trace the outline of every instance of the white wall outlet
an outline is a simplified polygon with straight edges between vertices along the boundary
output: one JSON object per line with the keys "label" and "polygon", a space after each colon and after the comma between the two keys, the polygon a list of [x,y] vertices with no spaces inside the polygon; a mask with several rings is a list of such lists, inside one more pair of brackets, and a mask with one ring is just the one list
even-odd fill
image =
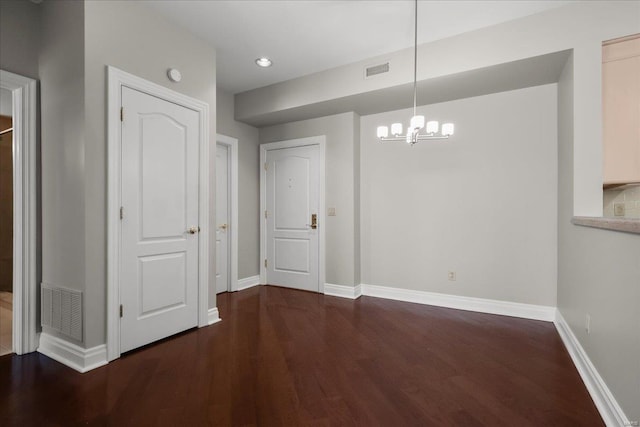
{"label": "white wall outlet", "polygon": [[328,208],[328,216],[336,216],[336,209],[332,207],[330,208]]}
{"label": "white wall outlet", "polygon": [[586,314],[585,319],[585,329],[588,335],[589,333],[590,335],[590,328],[591,318],[589,314]]}
{"label": "white wall outlet", "polygon": [[449,271],[448,274],[448,280],[451,281],[456,281],[456,272],[454,271]]}
{"label": "white wall outlet", "polygon": [[626,211],[624,203],[614,203],[614,215],[617,216],[625,216],[625,211]]}

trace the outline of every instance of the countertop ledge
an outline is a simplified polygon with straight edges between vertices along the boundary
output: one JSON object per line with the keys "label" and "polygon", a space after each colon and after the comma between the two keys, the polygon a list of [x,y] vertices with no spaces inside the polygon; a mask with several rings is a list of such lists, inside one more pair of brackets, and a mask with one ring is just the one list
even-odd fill
{"label": "countertop ledge", "polygon": [[615,218],[593,217],[573,217],[572,223],[576,225],[591,227],[616,231],[640,234],[640,219],[621,219]]}

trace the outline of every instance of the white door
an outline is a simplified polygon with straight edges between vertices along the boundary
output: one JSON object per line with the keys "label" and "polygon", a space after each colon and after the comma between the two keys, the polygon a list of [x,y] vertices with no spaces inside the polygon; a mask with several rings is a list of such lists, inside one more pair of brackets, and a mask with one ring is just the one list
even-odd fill
{"label": "white door", "polygon": [[230,151],[227,145],[223,144],[217,144],[216,153],[216,219],[217,223],[216,232],[216,294],[230,290],[229,285],[229,200],[229,157]]}
{"label": "white door", "polygon": [[121,329],[121,351],[124,352],[196,326],[198,322],[198,238],[199,116],[195,111],[129,88],[122,87],[122,104],[125,114],[122,124],[122,149],[121,192],[122,196],[121,253],[121,271],[120,292],[122,308]]}
{"label": "white door", "polygon": [[322,226],[319,221],[319,145],[271,150],[267,151],[266,192],[266,223],[267,283],[287,287],[319,292],[319,242],[318,227]]}

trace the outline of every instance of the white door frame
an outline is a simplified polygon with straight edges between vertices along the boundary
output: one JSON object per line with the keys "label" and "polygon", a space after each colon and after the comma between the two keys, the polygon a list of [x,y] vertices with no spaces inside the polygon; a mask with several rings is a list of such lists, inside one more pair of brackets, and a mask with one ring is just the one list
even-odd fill
{"label": "white door frame", "polygon": [[19,355],[35,351],[38,345],[37,320],[37,232],[36,162],[37,152],[36,123],[36,94],[37,88],[35,80],[5,71],[0,69],[0,88],[12,91],[13,117],[13,324],[12,339],[13,351]]}
{"label": "white door frame", "polygon": [[319,238],[319,274],[318,293],[324,293],[325,273],[325,237],[326,233],[325,184],[325,155],[326,137],[323,135],[262,144],[260,146],[260,219],[260,283],[267,284],[267,273],[264,263],[267,252],[267,233],[266,220],[263,213],[266,211],[266,171],[265,166],[268,151],[278,149],[300,147],[314,145],[319,145],[319,210],[318,214]]}
{"label": "white door frame", "polygon": [[230,154],[230,161],[228,171],[228,178],[230,201],[230,223],[231,239],[229,240],[230,272],[230,282],[228,291],[236,291],[238,288],[238,235],[239,231],[238,220],[238,139],[220,134],[216,134],[216,142],[227,146]]}
{"label": "white door frame", "polygon": [[120,319],[119,312],[120,298],[121,232],[119,215],[121,196],[121,152],[120,148],[121,136],[121,95],[123,86],[151,95],[195,111],[199,114],[200,135],[199,144],[199,227],[201,228],[199,241],[198,308],[198,327],[208,326],[209,223],[209,108],[208,104],[153,83],[108,65],[108,96],[107,113],[108,135],[108,163],[107,246],[107,357],[109,361],[120,357]]}

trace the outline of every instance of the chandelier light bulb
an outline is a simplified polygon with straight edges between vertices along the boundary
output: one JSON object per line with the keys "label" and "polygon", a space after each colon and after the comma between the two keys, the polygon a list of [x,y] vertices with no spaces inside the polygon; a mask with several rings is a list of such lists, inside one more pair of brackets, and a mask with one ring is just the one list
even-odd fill
{"label": "chandelier light bulb", "polygon": [[391,126],[391,134],[395,136],[398,136],[402,134],[403,128],[402,123],[393,123]]}
{"label": "chandelier light bulb", "polygon": [[410,129],[413,130],[418,130],[423,128],[425,123],[425,117],[420,115],[416,115],[411,118],[410,123]]}
{"label": "chandelier light bulb", "polygon": [[[434,120],[427,122],[425,128],[425,115],[414,115],[410,120],[409,126],[405,130],[406,134],[403,135],[403,124],[397,122],[391,124],[391,136],[389,136],[389,127],[385,126],[381,126],[377,127],[377,135],[381,142],[390,142],[394,141],[399,142],[405,141],[412,146],[420,141],[435,140],[445,140],[454,134],[454,123],[445,123],[440,126],[439,122]],[[418,53],[417,37],[418,31],[418,0],[414,0],[414,31],[413,62],[413,113],[416,114],[417,109],[418,87],[417,81]],[[425,131],[421,133],[423,127]]]}
{"label": "chandelier light bulb", "polygon": [[379,126],[377,129],[377,137],[380,138],[384,138],[388,137],[388,127],[386,126]]}
{"label": "chandelier light bulb", "polygon": [[452,123],[446,123],[442,125],[442,135],[446,137],[446,136],[450,136],[454,134],[454,124]]}
{"label": "chandelier light bulb", "polygon": [[426,133],[429,134],[434,134],[438,132],[439,125],[438,121],[428,121],[426,125]]}

